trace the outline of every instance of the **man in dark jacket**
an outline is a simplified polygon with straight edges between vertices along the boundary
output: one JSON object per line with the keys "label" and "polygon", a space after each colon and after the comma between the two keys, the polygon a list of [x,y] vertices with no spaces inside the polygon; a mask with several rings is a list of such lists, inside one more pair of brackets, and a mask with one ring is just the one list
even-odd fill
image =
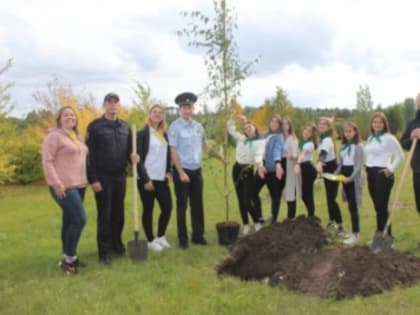
{"label": "man in dark jacket", "polygon": [[416,205],[418,214],[420,215],[420,92],[416,98],[417,111],[415,118],[408,123],[405,131],[401,139],[401,144],[404,149],[409,150],[412,144],[412,141],[415,137],[418,141],[411,161],[411,165],[413,172],[413,184],[414,188]]}
{"label": "man in dark jacket", "polygon": [[[124,222],[124,200],[126,188],[126,169],[127,163],[130,159],[131,145],[131,132],[128,124],[118,118],[118,114],[121,108],[118,95],[114,93],[109,93],[105,96],[103,106],[106,113],[101,117],[91,122],[88,127],[86,143],[89,149],[87,168],[88,181],[91,183],[95,196],[98,214],[97,217],[97,242],[99,254],[99,262],[102,264],[110,264],[111,260],[111,253],[118,255],[124,255],[125,248],[121,238]],[[139,159],[132,156],[133,162]]]}

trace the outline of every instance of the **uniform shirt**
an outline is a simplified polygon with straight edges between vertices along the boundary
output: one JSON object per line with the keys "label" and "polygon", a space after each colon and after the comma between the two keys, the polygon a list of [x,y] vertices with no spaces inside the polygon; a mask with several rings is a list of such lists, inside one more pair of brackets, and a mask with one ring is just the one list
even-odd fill
{"label": "uniform shirt", "polygon": [[[366,167],[377,167],[388,168],[392,173],[396,169],[403,159],[403,154],[402,149],[399,143],[395,137],[389,133],[386,133],[379,137],[379,141],[375,138],[369,136],[368,143],[364,146],[364,151],[366,155]],[[393,158],[391,162],[391,157]]]}
{"label": "uniform shirt", "polygon": [[[419,109],[416,113],[416,117],[407,124],[407,127],[401,138],[401,144],[404,149],[409,150],[412,144],[411,133],[415,128],[420,128],[420,111]],[[418,141],[411,160],[411,166],[413,170],[414,173],[420,173],[420,141]]]}
{"label": "uniform shirt", "polygon": [[176,148],[180,162],[182,168],[189,170],[196,170],[201,167],[202,153],[202,148],[205,143],[205,137],[204,130],[201,124],[195,121],[188,122],[182,118],[179,118],[170,125],[168,132],[169,145]]}
{"label": "uniform shirt", "polygon": [[335,160],[335,155],[334,144],[332,138],[329,136],[327,136],[320,141],[320,144],[318,150],[319,152],[323,151],[327,152],[327,154],[325,158],[325,162],[329,162],[333,160]]}
{"label": "uniform shirt", "polygon": [[306,151],[306,152],[303,158],[302,162],[305,162],[312,161],[314,149],[315,147],[313,142],[311,141],[309,141],[305,143],[304,144],[301,151],[302,152]]}
{"label": "uniform shirt", "polygon": [[151,180],[155,180],[162,181],[165,179],[166,174],[167,148],[167,144],[166,140],[163,141],[154,134],[155,130],[151,127],[149,128],[150,136],[149,150],[146,158],[145,163],[145,167],[148,175]]}
{"label": "uniform shirt", "polygon": [[355,150],[355,144],[350,144],[349,146],[344,149],[343,145],[340,149],[340,160],[342,161],[342,165],[345,166],[354,166]]}
{"label": "uniform shirt", "polygon": [[130,154],[132,149],[131,144],[131,131],[127,123],[119,119],[115,120],[116,121],[108,120],[103,116],[91,122],[88,127],[86,142],[89,149],[87,168],[88,181],[91,183],[98,181],[98,174],[111,174],[116,175],[125,174],[128,161],[130,160]]}
{"label": "uniform shirt", "polygon": [[264,150],[265,143],[264,139],[247,140],[247,137],[243,134],[237,131],[233,120],[228,120],[227,124],[227,128],[230,135],[237,141],[236,150],[236,161],[240,164],[257,164],[262,165],[262,158]]}

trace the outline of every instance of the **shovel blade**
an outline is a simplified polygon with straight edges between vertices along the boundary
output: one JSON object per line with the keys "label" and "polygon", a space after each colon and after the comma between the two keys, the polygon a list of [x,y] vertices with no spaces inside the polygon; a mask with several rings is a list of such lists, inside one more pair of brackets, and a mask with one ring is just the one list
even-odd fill
{"label": "shovel blade", "polygon": [[389,252],[392,250],[393,238],[390,234],[385,235],[379,234],[373,241],[371,247],[372,253],[386,252],[384,253]]}
{"label": "shovel blade", "polygon": [[134,261],[142,261],[146,259],[148,255],[148,250],[147,241],[145,240],[141,240],[135,239],[133,240],[128,242],[127,245],[127,252],[130,259]]}

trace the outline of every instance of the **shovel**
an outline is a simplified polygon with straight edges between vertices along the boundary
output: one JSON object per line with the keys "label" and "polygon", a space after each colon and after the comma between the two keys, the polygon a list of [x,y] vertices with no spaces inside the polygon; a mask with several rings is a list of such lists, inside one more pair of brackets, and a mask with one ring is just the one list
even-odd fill
{"label": "shovel", "polygon": [[[132,167],[133,175],[133,203],[134,225],[134,240],[128,241],[127,246],[127,250],[129,258],[134,261],[141,261],[147,259],[147,253],[148,245],[146,240],[139,240],[139,224],[138,219],[137,186],[137,165],[133,163]],[[132,128],[132,152],[137,153],[136,127],[133,123]]]}
{"label": "shovel", "polygon": [[344,181],[346,177],[344,175],[340,174],[326,173],[322,173],[322,177],[326,179],[331,181],[342,182]]}
{"label": "shovel", "polygon": [[399,196],[401,192],[403,184],[407,174],[408,169],[411,163],[411,161],[417,142],[417,137],[412,142],[408,156],[403,169],[397,189],[393,199],[388,217],[385,227],[382,233],[377,234],[374,239],[371,246],[371,250],[375,253],[383,251],[384,252],[388,252],[392,249],[393,237],[388,234],[388,230],[391,224],[392,218],[398,203]]}

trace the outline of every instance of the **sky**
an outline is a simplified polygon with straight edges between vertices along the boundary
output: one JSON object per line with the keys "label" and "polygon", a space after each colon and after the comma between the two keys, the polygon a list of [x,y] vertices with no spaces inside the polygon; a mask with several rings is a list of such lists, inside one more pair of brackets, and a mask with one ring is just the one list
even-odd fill
{"label": "sky", "polygon": [[[188,47],[187,40],[176,35],[176,31],[186,26],[189,21],[181,16],[180,11],[198,10],[210,17],[214,16],[212,0],[95,1],[91,0],[16,0],[0,2],[0,68],[11,57],[14,65],[0,77],[2,83],[15,82],[10,91],[14,104],[12,115],[20,117],[39,107],[32,96],[37,92],[46,92],[48,83],[57,77],[63,85],[70,85],[78,94],[91,94],[99,107],[105,94],[110,91],[119,92],[122,105],[131,106],[134,95],[133,90],[136,81],[150,86],[153,97],[171,106],[175,95],[184,91],[202,92],[208,81],[202,51]],[[420,2],[412,0],[387,1],[367,0],[314,0],[231,0],[227,3],[236,9],[238,29],[235,33],[239,58],[243,63],[259,57],[259,61],[253,68],[254,72],[242,85],[239,103],[245,106],[261,106],[266,99],[274,96],[277,87],[283,88],[294,105],[304,107],[355,107],[359,85],[368,85],[375,105],[387,106],[416,95],[420,90]]]}

